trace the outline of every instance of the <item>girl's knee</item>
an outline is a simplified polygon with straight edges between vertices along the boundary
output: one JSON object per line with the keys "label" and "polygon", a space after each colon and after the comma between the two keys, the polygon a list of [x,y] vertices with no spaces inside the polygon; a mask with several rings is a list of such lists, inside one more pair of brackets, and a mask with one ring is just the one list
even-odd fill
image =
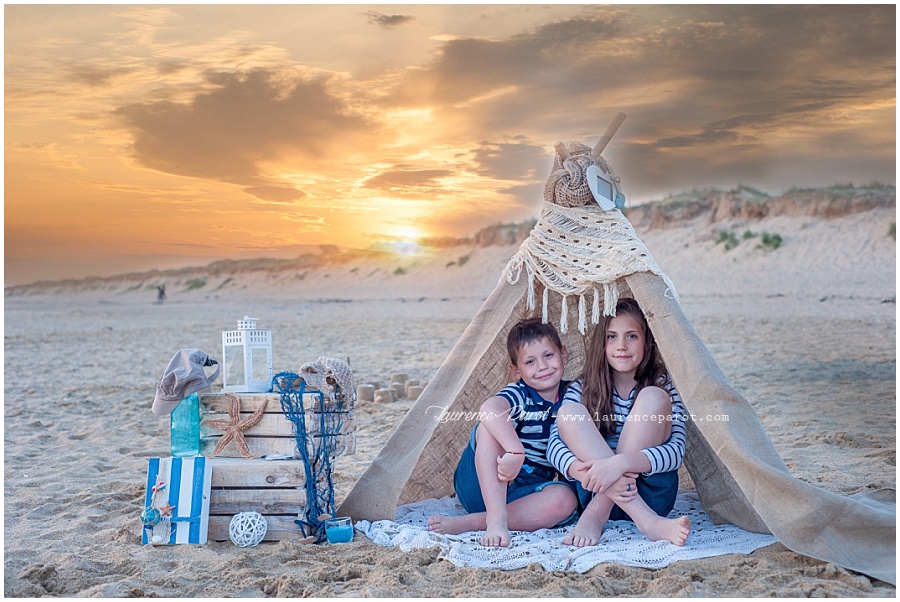
{"label": "girl's knee", "polygon": [[570,419],[578,419],[581,417],[588,417],[589,413],[586,407],[580,403],[563,403],[559,408],[557,412],[557,419],[559,420],[561,416],[563,420]]}
{"label": "girl's knee", "polygon": [[643,388],[638,394],[631,412],[643,414],[658,414],[671,415],[672,411],[672,406],[671,399],[667,391],[659,387],[652,386]]}
{"label": "girl's knee", "polygon": [[[654,442],[645,439],[646,435],[639,437],[640,448],[662,444],[670,437],[672,425],[672,405],[668,392],[658,387],[646,387],[640,391],[630,412],[629,417],[635,417],[624,426],[620,444],[622,451],[632,451],[630,443],[634,435],[633,431],[637,433],[653,433]],[[629,435],[625,436],[627,430]]]}

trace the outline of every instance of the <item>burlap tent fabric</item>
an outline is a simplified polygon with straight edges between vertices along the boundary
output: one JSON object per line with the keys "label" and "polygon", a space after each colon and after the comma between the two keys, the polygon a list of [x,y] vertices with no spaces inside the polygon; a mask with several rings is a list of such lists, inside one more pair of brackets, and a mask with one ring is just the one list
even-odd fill
{"label": "burlap tent fabric", "polygon": [[[609,313],[619,296],[634,297],[642,305],[665,362],[689,413],[699,416],[728,415],[728,421],[689,421],[685,463],[705,511],[716,524],[731,523],[750,531],[773,534],[791,550],[896,584],[896,522],[894,490],[882,490],[866,496],[841,496],[812,486],[791,476],[748,402],[732,387],[680,308],[674,289],[618,210],[604,212],[592,204],[582,174],[592,160],[587,146],[569,142],[570,158],[557,157],[545,190],[545,203],[539,223],[504,271],[499,282],[414,405],[338,510],[340,514],[371,521],[393,519],[397,504],[453,494],[452,475],[482,403],[511,380],[504,338],[513,323],[536,314],[558,325],[570,355],[565,378],[576,378],[583,368],[586,344],[601,313]],[[601,159],[596,161],[607,174],[611,169]]]}

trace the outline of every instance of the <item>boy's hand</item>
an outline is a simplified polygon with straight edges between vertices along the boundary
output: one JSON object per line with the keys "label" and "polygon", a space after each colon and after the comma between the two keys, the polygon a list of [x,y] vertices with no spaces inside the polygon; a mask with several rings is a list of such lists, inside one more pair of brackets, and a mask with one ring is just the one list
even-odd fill
{"label": "boy's hand", "polygon": [[508,452],[503,455],[498,457],[498,479],[502,482],[510,482],[514,480],[519,473],[524,462],[525,454],[515,454]]}

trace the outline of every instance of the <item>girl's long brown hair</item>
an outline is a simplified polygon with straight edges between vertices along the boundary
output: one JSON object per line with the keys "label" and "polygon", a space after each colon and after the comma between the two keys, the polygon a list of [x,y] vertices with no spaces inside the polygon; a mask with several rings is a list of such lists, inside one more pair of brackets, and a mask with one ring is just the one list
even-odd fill
{"label": "girl's long brown hair", "polygon": [[613,408],[613,395],[614,383],[611,369],[606,358],[606,344],[609,321],[614,317],[625,314],[633,315],[643,327],[643,332],[645,340],[644,357],[636,371],[635,378],[637,382],[636,388],[638,392],[646,386],[657,385],[665,369],[649,326],[637,301],[630,299],[621,299],[616,306],[615,316],[607,316],[597,325],[587,351],[583,381],[582,402],[588,410],[601,434],[605,437],[616,434],[616,423]]}

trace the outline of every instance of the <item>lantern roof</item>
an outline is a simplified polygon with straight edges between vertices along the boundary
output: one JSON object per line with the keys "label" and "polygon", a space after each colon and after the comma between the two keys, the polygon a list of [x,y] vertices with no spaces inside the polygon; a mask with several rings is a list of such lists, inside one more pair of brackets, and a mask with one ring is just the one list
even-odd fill
{"label": "lantern roof", "polygon": [[243,319],[237,321],[238,329],[243,330],[249,330],[256,329],[257,318],[252,318],[245,315]]}

